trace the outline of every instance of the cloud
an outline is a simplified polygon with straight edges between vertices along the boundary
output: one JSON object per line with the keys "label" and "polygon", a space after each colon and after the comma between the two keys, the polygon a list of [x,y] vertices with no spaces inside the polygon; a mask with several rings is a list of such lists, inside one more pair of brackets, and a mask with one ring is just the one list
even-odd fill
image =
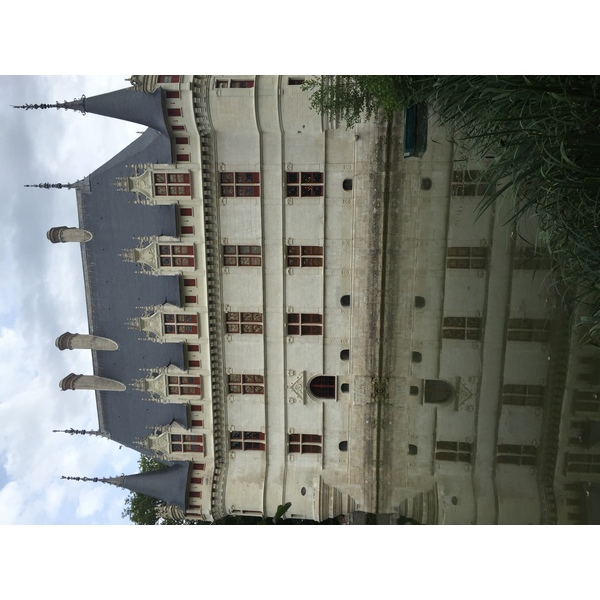
{"label": "cloud", "polygon": [[4,471],[0,480],[0,522],[5,523],[118,523],[127,492],[107,485],[60,480],[61,475],[100,477],[137,471],[137,454],[102,438],[51,433],[53,429],[96,429],[98,425],[95,397],[92,392],[61,392],[58,387],[58,381],[70,372],[92,373],[91,354],[87,351],[59,351],[54,344],[55,338],[66,330],[87,333],[87,320],[80,248],[73,244],[52,244],[45,238],[49,227],[60,225],[76,226],[78,222],[75,191],[23,188],[24,183],[67,183],[83,177],[102,165],[136,137],[138,126],[103,118],[52,109],[32,111],[16,110],[7,105],[71,99],[84,93],[89,96],[125,87],[124,77],[96,78],[71,77],[0,77],[0,87],[6,104],[0,108],[4,136],[0,140],[0,158],[10,175],[4,190],[0,228],[0,246],[3,259],[0,263],[0,379],[0,466]]}

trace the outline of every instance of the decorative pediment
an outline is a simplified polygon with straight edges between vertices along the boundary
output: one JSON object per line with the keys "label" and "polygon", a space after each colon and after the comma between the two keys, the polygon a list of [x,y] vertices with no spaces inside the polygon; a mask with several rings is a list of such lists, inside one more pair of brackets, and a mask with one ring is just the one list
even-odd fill
{"label": "decorative pediment", "polygon": [[292,391],[298,396],[302,402],[305,402],[305,386],[306,388],[305,375],[306,375],[305,371],[301,371],[297,379],[289,386]]}

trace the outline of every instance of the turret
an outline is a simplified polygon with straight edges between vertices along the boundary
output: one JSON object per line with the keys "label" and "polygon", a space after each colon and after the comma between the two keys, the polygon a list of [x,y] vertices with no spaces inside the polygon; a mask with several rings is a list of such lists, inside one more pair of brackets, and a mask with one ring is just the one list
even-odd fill
{"label": "turret", "polygon": [[57,338],[55,343],[57,348],[60,350],[87,349],[99,351],[113,351],[118,350],[119,346],[117,343],[110,339],[98,336],[66,332]]}
{"label": "turret", "polygon": [[78,390],[76,389],[87,390],[114,391],[126,391],[126,386],[120,382],[103,377],[77,374],[71,373],[59,382],[59,386],[63,391],[70,390]]}
{"label": "turret", "polygon": [[65,226],[60,227],[52,227],[47,233],[47,238],[53,243],[58,243],[75,242],[84,243],[89,241],[94,237],[89,231],[78,228],[72,228]]}

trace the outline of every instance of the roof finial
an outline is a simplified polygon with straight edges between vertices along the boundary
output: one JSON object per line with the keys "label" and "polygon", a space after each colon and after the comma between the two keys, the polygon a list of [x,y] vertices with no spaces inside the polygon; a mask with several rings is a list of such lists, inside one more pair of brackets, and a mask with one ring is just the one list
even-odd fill
{"label": "roof finial", "polygon": [[18,108],[26,110],[55,108],[60,109],[62,108],[66,110],[71,109],[80,111],[84,115],[86,114],[85,105],[85,95],[83,95],[78,99],[76,98],[69,102],[65,100],[61,104],[58,101],[53,104],[48,104],[44,103],[40,104],[35,104],[13,105],[13,108]]}
{"label": "roof finial", "polygon": [[57,432],[66,433],[70,435],[92,435],[96,436],[105,437],[105,434],[99,430],[79,430],[72,428],[66,430],[52,430],[53,432]]}
{"label": "roof finial", "polygon": [[62,183],[53,184],[47,183],[42,183],[38,184],[25,184],[24,187],[35,187],[43,189],[73,189],[77,187],[77,183],[73,184],[73,183],[62,184]]}

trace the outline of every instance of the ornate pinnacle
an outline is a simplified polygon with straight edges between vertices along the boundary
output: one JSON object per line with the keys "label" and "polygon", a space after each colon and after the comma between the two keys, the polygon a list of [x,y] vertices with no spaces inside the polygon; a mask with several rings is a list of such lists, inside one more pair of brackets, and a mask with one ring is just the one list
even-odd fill
{"label": "ornate pinnacle", "polygon": [[17,108],[26,110],[55,108],[60,109],[62,108],[66,110],[70,108],[73,109],[78,110],[84,115],[86,114],[85,107],[85,94],[80,99],[74,98],[71,104],[66,100],[60,104],[58,101],[53,104],[48,104],[44,103],[40,104],[35,104],[13,105],[13,108]]}
{"label": "ornate pinnacle", "polygon": [[86,482],[89,481],[95,482],[102,481],[102,478],[95,477],[93,478],[83,477],[79,477],[61,476],[61,479],[69,480],[82,481]]}
{"label": "ornate pinnacle", "polygon": [[64,188],[67,189],[71,189],[75,188],[77,184],[68,183],[66,184],[62,184],[60,183],[56,184],[44,183],[39,184],[32,184],[34,185],[25,184],[24,187],[35,187],[45,189],[60,189]]}
{"label": "ornate pinnacle", "polygon": [[67,430],[53,430],[53,432],[59,432],[66,433],[70,435],[86,435],[105,436],[102,432],[98,430],[78,430],[71,428]]}

